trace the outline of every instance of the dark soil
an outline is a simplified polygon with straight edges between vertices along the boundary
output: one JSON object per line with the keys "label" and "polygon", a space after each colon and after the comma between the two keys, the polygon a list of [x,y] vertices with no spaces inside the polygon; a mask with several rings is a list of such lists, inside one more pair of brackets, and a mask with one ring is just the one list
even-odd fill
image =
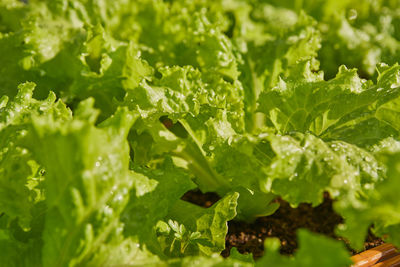
{"label": "dark soil", "polygon": [[[240,253],[252,253],[254,258],[258,258],[263,255],[264,245],[264,240],[269,237],[276,237],[280,239],[281,243],[281,248],[280,252],[287,255],[291,255],[296,251],[297,247],[296,231],[300,228],[306,228],[313,232],[320,233],[333,238],[344,241],[347,247],[346,242],[334,234],[334,230],[337,224],[343,223],[343,219],[332,210],[332,200],[327,193],[324,196],[324,202],[318,206],[313,208],[308,204],[302,204],[295,208],[291,208],[287,202],[281,199],[275,200],[280,203],[280,207],[273,215],[259,218],[254,223],[249,223],[238,221],[232,221],[228,222],[228,233],[226,237],[226,248],[220,255],[227,257],[232,247],[236,247]],[[209,207],[220,199],[217,194],[211,193],[202,194],[200,191],[190,191],[183,196],[182,199],[204,207]],[[364,244],[364,249],[369,249],[381,245],[383,241],[369,233]],[[349,248],[349,251],[353,254],[357,253]]]}
{"label": "dark soil", "polygon": [[210,207],[219,200],[222,199],[215,193],[210,192],[208,193],[202,193],[198,190],[194,190],[192,191],[188,191],[181,199],[192,203],[206,208]]}

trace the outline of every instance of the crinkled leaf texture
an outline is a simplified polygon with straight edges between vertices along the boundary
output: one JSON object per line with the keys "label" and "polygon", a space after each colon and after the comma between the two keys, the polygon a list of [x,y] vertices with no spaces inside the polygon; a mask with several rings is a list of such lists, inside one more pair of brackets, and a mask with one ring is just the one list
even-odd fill
{"label": "crinkled leaf texture", "polygon": [[[81,103],[72,119],[70,111],[60,102],[54,104],[54,96],[40,102],[32,98],[33,84],[26,84],[20,88],[17,97],[5,107],[4,118],[5,124],[4,129],[12,128],[17,125],[26,131],[17,140],[28,155],[45,169],[45,199],[20,199],[21,205],[25,204],[35,218],[32,222],[30,231],[26,233],[16,225],[9,228],[2,227],[13,222],[3,221],[1,230],[2,234],[1,245],[15,249],[15,253],[5,254],[4,262],[10,266],[30,265],[28,258],[47,266],[72,266],[79,265],[94,266],[114,264],[121,264],[135,260],[152,261],[152,257],[138,247],[134,239],[124,237],[120,215],[129,198],[129,192],[133,185],[133,172],[129,170],[129,148],[126,139],[129,129],[136,118],[125,109],[120,109],[110,118],[97,127],[93,125],[98,112],[93,107],[93,100],[89,99]],[[35,191],[35,184],[29,172],[15,176],[17,181],[21,181],[18,189]],[[2,220],[13,219],[15,211],[4,210],[6,215]],[[24,222],[27,218],[21,217],[20,222]],[[6,194],[3,201],[9,201]],[[27,114],[26,109],[34,111]],[[18,151],[19,147],[10,147]],[[36,216],[44,219],[39,221]]]}
{"label": "crinkled leaf texture", "polygon": [[[121,240],[119,216],[127,202],[129,190],[132,186],[132,174],[128,168],[129,161],[128,146],[125,139],[135,118],[122,109],[98,128],[93,126],[95,117],[88,113],[96,112],[91,107],[94,102],[89,100],[81,103],[77,110],[83,110],[75,114],[74,119],[63,124],[58,121],[52,121],[46,116],[34,117],[32,123],[32,136],[30,141],[33,146],[29,146],[35,156],[46,170],[46,195],[47,211],[43,236],[44,242],[43,252],[45,256],[43,262],[45,266],[64,265],[66,261],[75,264],[92,264],[106,262],[112,257],[112,244]],[[105,241],[109,241],[110,245],[105,245]]]}
{"label": "crinkled leaf texture", "polygon": [[[326,190],[335,200],[335,210],[345,218],[337,232],[348,239],[354,248],[360,248],[371,223],[375,233],[399,245],[397,232],[399,228],[397,189],[399,141],[400,55],[399,1],[284,1],[198,0],[155,1],[0,0],[0,209],[0,266],[101,266],[124,265],[171,266],[254,266],[254,261],[234,251],[228,260],[217,256],[224,248],[228,220],[236,219],[251,221],[274,212],[278,207],[272,200],[279,195],[294,207],[304,202],[319,205]],[[301,230],[299,252],[290,259],[278,255],[271,242],[259,264],[291,266],[341,266],[349,263],[347,253],[335,242]],[[219,194],[222,200],[205,210],[181,200],[182,195],[194,188]],[[316,248],[320,257],[308,257]]]}
{"label": "crinkled leaf texture", "polygon": [[[387,163],[387,178],[376,186],[375,190],[371,192],[368,196],[359,201],[358,205],[349,205],[349,203],[341,202],[337,204],[338,208],[342,211],[346,219],[346,224],[338,228],[338,233],[346,237],[353,242],[354,247],[361,247],[368,225],[374,225],[373,231],[380,236],[387,236],[387,240],[398,246],[400,243],[398,237],[398,232],[400,224],[399,207],[399,203],[397,189],[399,187],[400,157],[398,148],[396,152],[383,151],[379,153],[379,157]],[[392,144],[392,150],[394,146],[393,141],[387,143]]]}
{"label": "crinkled leaf texture", "polygon": [[29,229],[33,215],[31,211],[33,207],[38,201],[43,200],[43,185],[44,177],[41,169],[35,158],[32,154],[24,145],[24,140],[28,134],[32,116],[43,114],[61,122],[71,119],[72,114],[61,101],[56,101],[56,96],[51,92],[46,100],[41,101],[31,98],[35,84],[31,83],[20,84],[18,93],[13,101],[8,101],[8,97],[4,96],[1,101],[0,118],[0,137],[1,141],[0,164],[0,190],[1,194],[0,203],[0,213],[6,213],[12,219],[18,216],[19,224],[24,228]]}
{"label": "crinkled leaf texture", "polygon": [[[381,160],[373,148],[394,136],[398,136],[398,125],[396,117],[399,86],[400,69],[398,65],[379,67],[379,76],[376,84],[359,78],[355,71],[342,68],[334,79],[324,81],[320,75],[310,72],[307,62],[297,65],[300,69],[285,80],[281,80],[278,86],[260,94],[259,110],[264,113],[274,126],[279,135],[267,134],[264,138],[270,142],[273,159],[267,170],[268,177],[265,181],[265,187],[282,196],[294,205],[304,202],[309,202],[315,205],[320,203],[323,190],[338,198],[335,208],[345,219],[346,224],[355,226],[346,234],[355,248],[360,248],[368,228],[373,222],[372,220],[357,227],[354,222],[357,213],[348,210],[370,209],[369,204],[365,203],[385,181],[387,163]],[[347,226],[341,226],[344,230]]]}
{"label": "crinkled leaf texture", "polygon": [[[400,67],[396,65],[382,69],[376,84],[358,77],[355,69],[349,70],[342,66],[335,78],[327,81],[323,80],[322,76],[311,72],[308,61],[303,64],[299,64],[287,81],[283,80],[275,87],[261,95],[259,101],[259,110],[267,115],[279,133],[284,134],[293,131],[305,132],[309,131],[324,139],[337,139],[360,145],[364,145],[369,142],[376,142],[391,134],[395,134],[396,130],[378,120],[382,116],[376,116],[377,109],[382,105],[396,98],[399,94],[398,80],[400,73]],[[378,128],[370,126],[381,126]]]}

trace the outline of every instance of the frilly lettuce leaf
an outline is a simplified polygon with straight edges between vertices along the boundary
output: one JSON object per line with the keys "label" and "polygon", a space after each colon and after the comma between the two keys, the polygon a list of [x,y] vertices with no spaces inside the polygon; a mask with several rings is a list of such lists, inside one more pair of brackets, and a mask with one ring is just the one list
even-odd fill
{"label": "frilly lettuce leaf", "polygon": [[374,232],[381,236],[387,236],[387,240],[397,245],[400,244],[397,235],[400,223],[399,210],[399,203],[397,195],[397,189],[399,185],[399,165],[400,159],[399,152],[389,152],[383,149],[382,152],[378,152],[377,156],[386,163],[387,169],[387,176],[385,180],[375,186],[375,190],[371,191],[357,202],[357,205],[351,205],[350,202],[341,201],[337,203],[335,208],[344,214],[346,220],[344,225],[341,225],[338,229],[338,233],[348,238],[352,243],[355,248],[361,248],[364,240],[368,226],[373,225]]}
{"label": "frilly lettuce leaf", "polygon": [[40,101],[32,98],[33,90],[36,84],[30,83],[26,83],[19,86],[19,90],[13,101],[9,101],[7,96],[3,96],[0,106],[0,138],[2,141],[0,156],[0,189],[1,193],[0,204],[0,214],[4,212],[10,219],[18,218],[19,224],[24,228],[29,229],[33,214],[32,215],[31,211],[36,203],[44,198],[43,185],[44,179],[43,170],[31,153],[24,145],[26,136],[29,131],[29,124],[31,123],[32,117],[36,115],[45,114],[61,122],[69,120],[72,116],[71,111],[60,101],[56,101],[55,93],[50,93],[47,99]]}
{"label": "frilly lettuce leaf", "polygon": [[310,134],[295,134],[292,136],[276,136],[272,135],[265,138],[270,140],[270,146],[274,152],[271,163],[265,170],[267,178],[263,179],[265,188],[286,199],[293,205],[297,205],[303,202],[307,202],[316,205],[321,204],[323,191],[329,191],[333,197],[338,197],[345,192],[356,192],[361,190],[367,184],[373,184],[381,179],[383,172],[380,165],[376,160],[372,154],[348,143],[338,141],[326,142]]}
{"label": "frilly lettuce leaf", "polygon": [[47,208],[45,226],[43,232],[44,248],[43,266],[73,264],[99,265],[112,261],[113,250],[119,250],[112,244],[119,244],[123,238],[119,229],[121,225],[119,217],[129,197],[129,190],[132,186],[132,173],[128,170],[129,160],[129,151],[125,139],[135,118],[122,109],[98,128],[93,126],[95,117],[90,114],[96,111],[92,109],[93,101],[82,102],[73,119],[63,124],[59,121],[53,121],[46,115],[34,117],[32,122],[31,141],[28,146],[38,160],[46,168],[46,200]]}
{"label": "frilly lettuce leaf", "polygon": [[[387,67],[381,72],[376,85],[371,82],[359,78],[355,70],[349,70],[342,66],[334,79],[324,81],[320,75],[311,73],[306,62],[302,77],[298,73],[294,79],[282,80],[277,87],[260,95],[259,104],[259,110],[267,115],[269,119],[280,134],[285,134],[292,131],[304,132],[309,131],[324,139],[342,140],[360,145],[370,142],[374,143],[390,135],[396,134],[396,130],[385,123],[381,123],[375,114],[377,109],[385,103],[398,97],[399,91],[398,81],[400,73],[399,66]],[[365,132],[358,138],[357,134],[362,128]],[[373,127],[369,129],[373,125],[382,126],[377,130]]]}

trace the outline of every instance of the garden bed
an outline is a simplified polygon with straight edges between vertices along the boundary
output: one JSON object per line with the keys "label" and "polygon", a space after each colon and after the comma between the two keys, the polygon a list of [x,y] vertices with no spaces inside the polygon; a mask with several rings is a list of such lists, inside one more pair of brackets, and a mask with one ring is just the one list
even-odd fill
{"label": "garden bed", "polygon": [[[300,228],[306,228],[313,232],[323,234],[344,242],[352,255],[359,253],[350,248],[346,241],[336,235],[334,231],[336,226],[344,221],[333,209],[332,204],[333,202],[328,193],[324,193],[324,202],[316,207],[306,204],[300,204],[297,208],[293,208],[285,201],[279,198],[275,201],[279,202],[280,206],[278,210],[273,214],[269,216],[261,217],[252,223],[248,223],[234,220],[228,222],[228,233],[226,237],[226,249],[220,254],[225,257],[228,257],[232,247],[236,247],[240,253],[246,254],[251,253],[255,259],[260,258],[264,252],[264,241],[266,238],[273,237],[279,238],[281,245],[280,254],[293,255],[297,248],[297,240],[296,231]],[[198,190],[186,192],[182,199],[206,208],[211,206],[220,199],[216,193],[202,193]],[[369,232],[364,244],[364,250],[368,250],[383,244],[383,240],[375,236],[369,231]]]}
{"label": "garden bed", "polygon": [[400,27],[400,0],[342,1],[332,0],[288,1],[266,0],[172,0],[99,1],[75,0],[0,0],[0,183],[0,266],[161,266],[234,266],[247,267],[274,266],[297,267],[319,266],[340,267],[352,265],[351,254],[382,244],[382,239],[400,248],[400,197]]}

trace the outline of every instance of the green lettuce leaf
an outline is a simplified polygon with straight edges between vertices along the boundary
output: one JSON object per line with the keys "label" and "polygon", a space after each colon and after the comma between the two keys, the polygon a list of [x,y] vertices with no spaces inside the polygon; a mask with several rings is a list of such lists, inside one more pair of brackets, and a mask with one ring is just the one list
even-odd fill
{"label": "green lettuce leaf", "polygon": [[196,188],[188,175],[184,170],[173,165],[173,161],[169,158],[162,163],[157,170],[153,170],[145,168],[137,168],[134,181],[135,185],[135,190],[131,190],[130,199],[121,216],[125,226],[124,230],[127,235],[135,235],[139,237],[140,242],[146,244],[149,249],[154,251],[154,253],[163,254],[162,249],[156,238],[156,234],[154,229],[159,220],[163,220],[173,208],[176,203],[182,196],[186,192],[191,189]]}
{"label": "green lettuce leaf", "polygon": [[256,266],[333,266],[349,266],[352,262],[349,257],[349,255],[343,243],[325,237],[317,234],[311,233],[308,231],[302,229],[298,231],[299,244],[299,248],[293,257],[287,257],[279,254],[279,240],[275,239],[267,239],[265,243],[266,251],[264,256],[260,260],[256,262]]}
{"label": "green lettuce leaf", "polygon": [[[321,76],[311,73],[306,62],[300,75],[297,74],[294,78],[287,81],[281,80],[280,84],[272,90],[261,95],[259,101],[259,110],[267,115],[278,132],[284,134],[293,131],[305,132],[310,131],[321,138],[341,140],[361,145],[373,143],[396,133],[395,129],[391,129],[385,122],[382,126],[374,114],[379,106],[396,98],[399,93],[398,79],[400,70],[398,65],[386,68],[381,72],[376,85],[371,82],[359,78],[355,70],[348,70],[343,66],[335,78],[325,82]],[[357,137],[358,131],[365,131],[361,137]],[[377,131],[372,125],[381,126]]]}
{"label": "green lettuce leaf", "polygon": [[26,83],[19,86],[19,90],[13,101],[8,101],[8,97],[4,96],[1,101],[0,107],[0,140],[2,140],[0,154],[0,214],[4,212],[11,219],[18,218],[19,224],[24,228],[29,229],[33,214],[31,212],[35,203],[44,199],[43,185],[44,179],[44,171],[30,151],[24,145],[25,139],[29,132],[29,127],[33,116],[37,116],[45,113],[50,117],[61,122],[67,121],[71,118],[72,114],[61,101],[56,101],[55,93],[50,93],[46,99],[41,101],[32,98],[35,83]]}
{"label": "green lettuce leaf", "polygon": [[358,201],[357,205],[349,205],[349,203],[343,201],[336,203],[336,209],[340,210],[345,217],[345,223],[338,228],[338,233],[348,238],[352,243],[355,248],[361,248],[369,225],[374,225],[374,231],[380,236],[386,236],[388,241],[393,243],[399,245],[398,235],[396,231],[399,229],[400,222],[399,209],[399,203],[397,195],[397,189],[399,185],[399,167],[400,157],[398,152],[390,153],[384,151],[378,154],[386,164],[387,168],[387,179],[376,185],[375,190],[371,192]]}
{"label": "green lettuce leaf", "polygon": [[[190,255],[211,255],[214,253],[220,253],[225,247],[225,239],[228,229],[227,222],[233,219],[236,215],[237,200],[240,194],[236,193],[230,193],[216,203],[211,207],[206,209],[184,201],[177,201],[167,217],[168,218],[176,222],[171,224],[172,232],[178,233],[182,233],[182,226],[192,233],[197,233],[198,242],[192,242],[185,250]],[[173,246],[169,249],[173,250]]]}
{"label": "green lettuce leaf", "polygon": [[276,194],[281,196],[295,206],[303,202],[307,202],[316,205],[320,204],[322,200],[323,191],[329,191],[333,197],[339,197],[343,194],[358,194],[367,184],[372,185],[382,179],[383,172],[380,165],[372,154],[353,145],[339,141],[333,141],[327,143],[311,134],[302,134],[298,133],[291,136],[277,136],[271,135],[267,137],[275,154],[271,163],[266,169],[266,177],[263,181],[266,189],[271,191]]}
{"label": "green lettuce leaf", "polygon": [[[113,259],[113,250],[121,249],[112,245],[121,243],[121,224],[119,216],[127,202],[129,195],[129,190],[132,186],[132,173],[128,170],[129,158],[128,147],[125,139],[135,118],[122,109],[117,112],[114,117],[104,122],[100,128],[92,126],[96,117],[89,113],[97,112],[92,109],[93,101],[87,100],[79,107],[74,119],[66,123],[51,120],[47,114],[33,118],[32,127],[32,142],[28,145],[37,159],[46,169],[46,201],[47,207],[45,227],[43,231],[43,262],[44,266],[84,264],[88,265],[105,264]],[[125,259],[119,259],[122,263]]]}

